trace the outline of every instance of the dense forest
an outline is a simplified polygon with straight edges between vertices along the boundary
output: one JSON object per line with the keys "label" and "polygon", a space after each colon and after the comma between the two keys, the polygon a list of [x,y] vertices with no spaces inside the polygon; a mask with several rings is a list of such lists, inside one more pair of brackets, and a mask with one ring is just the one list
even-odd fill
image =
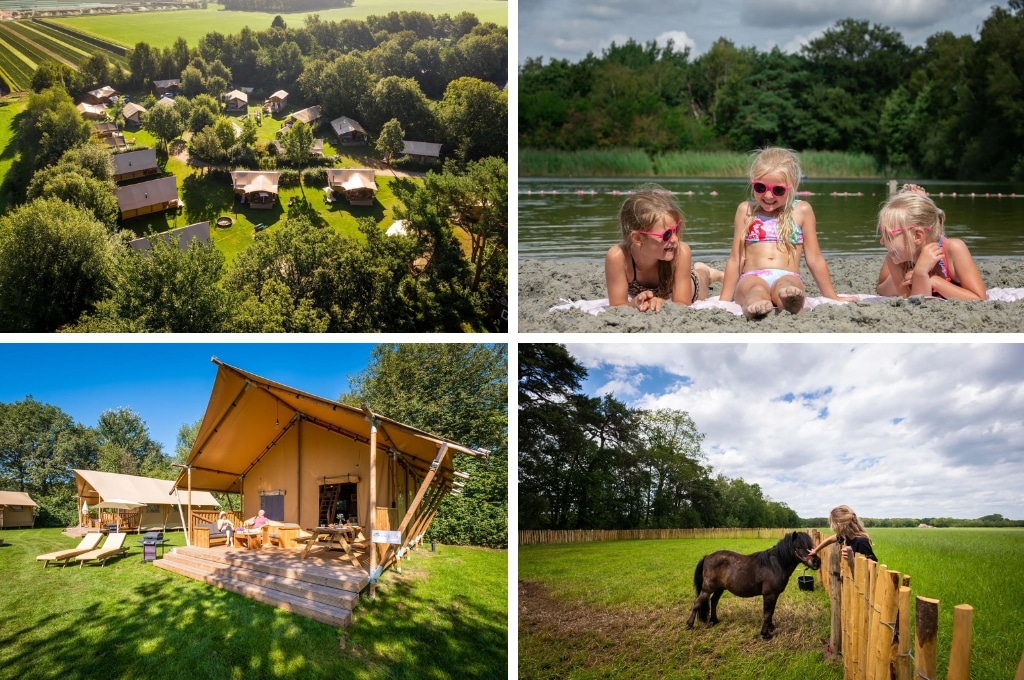
{"label": "dense forest", "polygon": [[701,449],[703,437],[688,414],[677,410],[647,410],[630,408],[612,396],[590,397],[579,391],[588,371],[560,345],[519,343],[519,529],[628,529],[717,527],[800,527],[798,514],[782,503],[768,499],[758,485],[715,474]]}
{"label": "dense forest", "polygon": [[[351,378],[351,389],[338,400],[355,405],[369,403],[379,413],[437,435],[491,451],[488,461],[456,459],[457,468],[470,474],[460,497],[445,498],[430,529],[430,538],[446,543],[507,547],[508,496],[507,491],[507,348],[503,345],[465,344],[421,344],[413,345],[379,345],[374,349],[369,367]],[[166,452],[152,439],[144,419],[129,408],[121,407],[104,411],[95,426],[78,423],[58,406],[41,402],[29,396],[14,403],[0,403],[0,489],[27,492],[40,507],[35,526],[69,526],[78,521],[74,468],[174,480],[179,472],[171,464],[185,462],[202,421],[181,425],[174,452]]]}
{"label": "dense forest", "polygon": [[[278,16],[266,31],[243,30],[231,36],[212,31],[190,47],[183,38],[160,50],[140,41],[128,52],[128,70],[98,53],[79,71],[56,61],[43,61],[35,73],[26,108],[18,120],[17,155],[3,185],[13,209],[0,219],[0,330],[15,332],[455,332],[508,329],[500,314],[507,299],[508,210],[507,171],[507,28],[481,23],[471,14],[431,16],[420,12],[393,13],[360,21],[323,22],[314,14],[292,29]],[[220,98],[232,83],[257,83],[256,97],[287,87],[291,102],[322,106],[322,125],[341,115],[357,117],[374,141],[387,136],[441,142],[443,163],[422,181],[398,180],[391,187],[399,205],[393,217],[405,221],[407,235],[385,238],[373,218],[362,218],[357,239],[322,228],[315,207],[302,200],[280,229],[260,237],[231,264],[212,246],[156,247],[150,256],[128,249],[124,242],[137,235],[121,230],[109,155],[90,142],[91,128],[74,106],[76,96],[108,83],[123,91],[146,92],[154,80],[181,79],[181,93],[170,107],[155,106],[153,94],[143,95],[144,126],[158,141],[157,162],[166,163],[170,142],[187,137],[189,154],[214,168],[186,177],[179,187],[183,200],[194,208],[207,204],[208,185],[227,185],[229,168],[281,170],[281,183],[320,188],[335,157],[313,158],[310,153],[313,131],[299,123],[281,138],[282,154],[258,140],[252,116],[239,123],[223,115]],[[123,108],[123,101],[110,109],[115,121]]]}
{"label": "dense forest", "polygon": [[881,25],[850,19],[842,20],[794,54],[738,47],[720,38],[707,52],[691,60],[688,49],[626,41],[575,63],[529,55],[519,70],[519,148],[574,150],[598,148],[636,148],[652,154],[680,150],[729,150],[746,152],[763,145],[779,145],[795,149],[870,153],[881,167],[932,178],[1014,180],[1024,179],[1024,80],[1024,0],[1009,0],[1009,8],[993,7],[977,38],[944,32],[929,37],[923,47],[909,47],[898,32]]}

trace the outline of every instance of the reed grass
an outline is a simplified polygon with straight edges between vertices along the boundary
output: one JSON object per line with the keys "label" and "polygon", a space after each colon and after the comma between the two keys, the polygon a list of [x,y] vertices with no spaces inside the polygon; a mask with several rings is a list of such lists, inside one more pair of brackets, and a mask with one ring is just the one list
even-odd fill
{"label": "reed grass", "polygon": [[[736,152],[677,151],[651,156],[637,149],[586,150],[574,151],[520,149],[519,154],[519,177],[672,177],[747,178],[752,158],[751,154]],[[798,153],[804,174],[814,178],[873,178],[886,176],[873,157],[867,154],[824,151],[806,151]]]}

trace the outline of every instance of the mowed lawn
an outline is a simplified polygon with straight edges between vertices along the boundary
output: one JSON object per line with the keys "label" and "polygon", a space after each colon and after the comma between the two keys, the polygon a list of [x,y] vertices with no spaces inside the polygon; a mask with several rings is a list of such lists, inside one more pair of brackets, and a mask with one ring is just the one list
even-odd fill
{"label": "mowed lawn", "polygon": [[[190,10],[60,18],[53,21],[130,47],[141,41],[160,48],[170,46],[180,37],[184,38],[194,48],[199,38],[213,31],[223,34],[236,34],[246,25],[259,32],[269,28],[277,13],[244,12],[223,10],[220,5],[210,4],[206,10]],[[455,15],[465,11],[475,15],[482,22],[508,26],[509,4],[504,0],[358,0],[353,7],[282,14],[287,24],[300,26],[307,15],[318,14],[323,21],[362,20],[375,15],[386,15],[391,12],[416,11],[435,15],[446,14]]]}
{"label": "mowed lawn", "polygon": [[[378,584],[376,600],[363,596],[348,629],[339,629],[143,564],[135,534],[128,537],[129,554],[100,566],[45,568],[34,556],[51,550],[74,547],[79,541],[63,536],[58,528],[0,531],[4,544],[0,548],[0,678],[331,678],[384,679],[506,678],[507,674],[507,551],[438,545],[436,554],[420,548],[403,566],[402,575],[389,570]],[[185,544],[181,531],[167,534],[172,546]]]}
{"label": "mowed lawn", "polygon": [[[841,679],[841,664],[822,659],[829,632],[829,604],[821,586],[813,592],[799,591],[794,578],[778,601],[775,638],[768,642],[760,640],[761,598],[742,599],[726,594],[719,605],[720,624],[712,629],[698,622],[692,631],[684,627],[695,597],[692,573],[701,556],[722,548],[747,554],[772,547],[774,540],[752,540],[681,539],[519,547],[519,665],[521,678],[624,678],[651,677],[700,679],[767,678],[774,680]],[[973,606],[972,678],[1011,678],[1024,651],[1024,583],[1018,576],[1024,569],[1024,530],[960,530],[878,529],[871,531],[876,552],[891,569],[904,571],[911,576],[912,594],[940,599],[939,677],[945,677],[950,647],[953,605],[967,603]]]}
{"label": "mowed lawn", "polygon": [[[17,130],[17,117],[25,108],[27,102],[24,98],[14,99],[9,97],[0,100],[0,183],[6,177],[15,159],[16,151],[14,140]],[[0,192],[0,215],[6,214],[8,208],[6,195]]]}

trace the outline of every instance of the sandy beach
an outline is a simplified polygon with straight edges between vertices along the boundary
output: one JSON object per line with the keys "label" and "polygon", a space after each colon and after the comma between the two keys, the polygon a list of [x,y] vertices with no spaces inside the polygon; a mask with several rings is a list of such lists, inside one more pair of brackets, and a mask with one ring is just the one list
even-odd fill
{"label": "sandy beach", "polygon": [[[642,313],[627,307],[613,308],[596,315],[577,310],[550,312],[551,308],[565,300],[593,300],[607,297],[602,261],[523,260],[519,263],[518,302],[518,331],[522,333],[678,332],[689,333],[742,333],[759,332],[782,333],[1009,333],[1024,332],[1024,301],[979,301],[969,302],[928,298],[892,298],[877,302],[854,302],[838,305],[821,305],[797,315],[778,313],[755,323],[723,309],[694,309],[668,302],[660,313]],[[881,261],[879,257],[828,257],[833,283],[838,294],[873,294]],[[1024,289],[1024,258],[980,258],[977,262],[987,288]],[[821,294],[805,267],[802,274],[811,297]],[[710,266],[724,268],[724,261],[710,261]],[[718,284],[712,287],[711,295],[717,295],[722,287]]]}

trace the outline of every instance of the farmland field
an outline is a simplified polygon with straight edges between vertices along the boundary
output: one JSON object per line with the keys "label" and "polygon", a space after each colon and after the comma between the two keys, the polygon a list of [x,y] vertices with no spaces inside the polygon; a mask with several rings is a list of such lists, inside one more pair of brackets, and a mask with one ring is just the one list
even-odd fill
{"label": "farmland field", "polygon": [[[260,31],[269,28],[276,14],[222,10],[219,5],[211,4],[207,10],[189,10],[143,14],[122,14],[59,18],[51,21],[128,46],[144,41],[155,47],[171,46],[179,36],[185,38],[190,46],[195,46],[199,38],[212,31],[228,34],[238,33],[244,25]],[[384,15],[391,12],[416,11],[432,14],[456,14],[466,11],[476,15],[481,22],[492,22],[505,27],[508,23],[509,3],[498,0],[458,0],[451,2],[444,0],[357,0],[353,7],[281,15],[289,25],[300,25],[307,14],[318,14],[323,21],[339,21],[345,19],[362,20],[371,15]]]}
{"label": "farmland field", "polygon": [[[694,567],[702,555],[723,548],[748,553],[772,547],[774,540],[681,539],[519,547],[519,665],[521,678],[626,678],[645,677],[708,678],[769,677],[774,680],[841,679],[841,665],[821,658],[829,632],[828,600],[820,587],[813,594],[798,590],[793,581],[781,597],[776,612],[776,636],[769,642],[759,640],[761,599],[742,599],[726,594],[719,605],[720,624],[714,630],[699,623],[689,632],[684,625],[694,598],[692,579]],[[938,675],[945,678],[951,638],[953,605],[964,603],[973,605],[972,678],[1012,678],[1024,647],[1024,582],[1018,577],[1024,567],[1024,530],[965,529],[875,529],[870,532],[882,563],[911,576],[912,593],[940,600]]]}

